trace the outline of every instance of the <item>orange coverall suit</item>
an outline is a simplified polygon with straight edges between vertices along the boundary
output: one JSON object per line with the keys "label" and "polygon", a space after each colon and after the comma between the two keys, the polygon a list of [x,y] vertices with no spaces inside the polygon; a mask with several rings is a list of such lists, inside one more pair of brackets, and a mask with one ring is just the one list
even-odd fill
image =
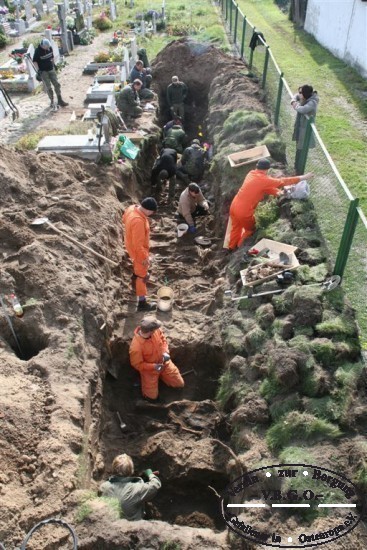
{"label": "orange coverall suit", "polygon": [[140,372],[143,397],[144,396],[155,400],[158,396],[158,384],[160,379],[168,386],[180,388],[184,387],[184,381],[178,369],[171,360],[165,363],[163,369],[159,372],[154,369],[155,364],[162,364],[163,353],[168,353],[168,345],[165,337],[161,329],[154,330],[149,338],[144,338],[139,335],[139,326],[134,332],[134,336],[130,346],[129,354],[132,367]]}
{"label": "orange coverall suit", "polygon": [[122,220],[125,226],[124,239],[124,243],[128,254],[133,264],[133,271],[136,278],[136,296],[144,296],[147,294],[146,279],[148,274],[149,258],[149,245],[150,227],[148,219],[139,209],[139,205],[133,205],[127,208],[123,215]]}
{"label": "orange coverall suit", "polygon": [[232,201],[230,209],[230,220],[232,224],[229,241],[228,249],[234,249],[240,246],[244,239],[248,237],[253,233],[255,226],[254,212],[259,202],[263,199],[265,195],[277,195],[279,186],[280,187],[297,183],[301,180],[300,176],[280,178],[274,178],[267,175],[265,171],[256,169],[249,172],[244,181],[240,189]]}

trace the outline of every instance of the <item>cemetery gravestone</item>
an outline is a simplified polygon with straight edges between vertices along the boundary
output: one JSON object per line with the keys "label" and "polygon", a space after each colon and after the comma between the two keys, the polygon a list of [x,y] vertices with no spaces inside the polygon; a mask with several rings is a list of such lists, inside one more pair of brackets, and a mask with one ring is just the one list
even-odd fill
{"label": "cemetery gravestone", "polygon": [[65,4],[58,4],[57,7],[58,11],[58,15],[60,26],[61,37],[63,53],[64,55],[68,55],[70,51],[68,38],[66,22],[66,18],[65,14],[66,12],[65,8]]}

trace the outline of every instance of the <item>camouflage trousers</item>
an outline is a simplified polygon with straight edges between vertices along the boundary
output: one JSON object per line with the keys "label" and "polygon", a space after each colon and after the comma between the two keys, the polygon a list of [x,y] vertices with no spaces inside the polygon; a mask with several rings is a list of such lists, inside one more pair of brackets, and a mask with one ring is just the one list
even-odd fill
{"label": "camouflage trousers", "polygon": [[60,83],[59,83],[57,78],[57,74],[55,70],[50,70],[52,71],[41,71],[41,77],[47,93],[51,101],[52,101],[54,96],[53,95],[52,84],[58,98],[61,94],[61,88]]}

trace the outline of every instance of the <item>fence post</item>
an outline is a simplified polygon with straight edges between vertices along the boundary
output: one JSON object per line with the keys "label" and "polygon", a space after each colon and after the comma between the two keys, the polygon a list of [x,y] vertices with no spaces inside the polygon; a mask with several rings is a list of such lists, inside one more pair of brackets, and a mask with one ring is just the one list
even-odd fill
{"label": "fence post", "polygon": [[238,18],[239,7],[237,3],[236,6],[235,19],[234,36],[234,44],[236,45],[237,36]]}
{"label": "fence post", "polygon": [[344,228],[333,272],[334,276],[335,275],[343,276],[352,244],[355,231],[358,221],[358,213],[357,208],[359,203],[359,199],[357,198],[350,201],[347,217]]}
{"label": "fence post", "polygon": [[263,90],[265,87],[267,75],[269,58],[269,46],[266,46],[265,58],[264,63],[262,85]]}
{"label": "fence post", "polygon": [[278,88],[276,103],[275,108],[274,119],[274,123],[276,127],[277,125],[278,127],[281,102],[282,93],[283,89],[283,80],[284,72],[280,73]]}
{"label": "fence post", "polygon": [[224,0],[225,2],[225,19],[227,22],[228,18],[228,6],[229,0]]}
{"label": "fence post", "polygon": [[246,29],[246,16],[244,16],[243,22],[242,33],[241,50],[241,58],[244,58],[245,37]]}
{"label": "fence post", "polygon": [[230,4],[230,33],[232,33],[232,14],[233,4],[233,0],[229,0]]}
{"label": "fence post", "polygon": [[[307,121],[307,123],[304,140],[303,142],[303,146],[301,150],[297,150],[296,155],[295,164],[296,174],[302,174],[304,173],[307,160],[312,132],[311,124],[314,122],[314,118],[310,116]],[[305,115],[300,115],[303,116]]]}

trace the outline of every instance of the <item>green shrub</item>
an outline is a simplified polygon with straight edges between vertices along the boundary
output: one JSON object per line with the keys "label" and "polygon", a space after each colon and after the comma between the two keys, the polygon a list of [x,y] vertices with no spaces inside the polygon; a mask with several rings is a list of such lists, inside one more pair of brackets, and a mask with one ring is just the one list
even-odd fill
{"label": "green shrub", "polygon": [[338,427],[328,422],[313,415],[294,411],[289,413],[274,425],[269,428],[266,437],[267,443],[270,449],[274,451],[281,449],[287,445],[292,441],[312,441],[325,438],[332,439],[340,437],[341,433]]}
{"label": "green shrub", "polygon": [[94,58],[94,62],[99,63],[106,63],[109,61],[110,57],[110,56],[109,52],[106,52],[102,51],[95,54]]}
{"label": "green shrub", "polygon": [[6,36],[1,32],[0,33],[0,48],[4,48],[6,46],[7,42]]}
{"label": "green shrub", "polygon": [[93,20],[93,26],[99,30],[102,31],[110,29],[114,26],[113,25],[112,21],[107,17],[102,15],[97,15]]}

